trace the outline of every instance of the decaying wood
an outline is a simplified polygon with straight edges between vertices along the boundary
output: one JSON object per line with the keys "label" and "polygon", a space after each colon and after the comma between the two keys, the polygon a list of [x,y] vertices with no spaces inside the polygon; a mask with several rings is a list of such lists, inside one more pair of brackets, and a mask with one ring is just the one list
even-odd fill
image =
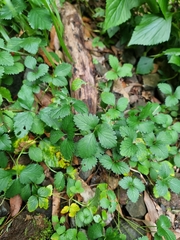
{"label": "decaying wood", "polygon": [[72,78],[70,82],[70,86],[74,79],[79,78],[85,81],[86,85],[83,84],[79,90],[71,92],[71,96],[77,99],[84,101],[87,105],[90,113],[95,114],[97,106],[97,92],[95,84],[94,73],[94,67],[92,61],[91,56],[87,50],[84,45],[83,32],[83,23],[81,18],[79,14],[75,8],[69,3],[65,3],[60,11],[61,16],[64,27],[64,41],[70,53],[73,60],[73,73]]}

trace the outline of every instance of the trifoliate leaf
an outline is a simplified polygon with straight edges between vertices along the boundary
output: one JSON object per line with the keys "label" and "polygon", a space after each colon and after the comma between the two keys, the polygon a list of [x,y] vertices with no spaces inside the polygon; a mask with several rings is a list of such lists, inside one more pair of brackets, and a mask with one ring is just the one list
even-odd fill
{"label": "trifoliate leaf", "polygon": [[41,149],[37,147],[31,146],[29,149],[28,154],[31,160],[34,160],[36,162],[41,162],[43,160],[42,155],[43,157],[42,150]]}
{"label": "trifoliate leaf", "polygon": [[140,193],[144,191],[145,189],[145,187],[141,180],[137,178],[135,178],[134,177],[133,182],[134,187],[136,187]]}
{"label": "trifoliate leaf", "polygon": [[33,37],[29,37],[22,39],[21,47],[22,46],[25,50],[31,54],[36,54],[39,48],[40,42],[41,44],[41,39],[36,37],[37,38]]}
{"label": "trifoliate leaf", "polygon": [[11,142],[10,138],[8,134],[2,134],[4,135],[0,135],[0,150],[8,151],[11,150]]}
{"label": "trifoliate leaf", "polygon": [[143,74],[141,75],[148,74],[152,71],[153,67],[153,63],[154,59],[152,58],[147,57],[143,56],[142,56],[139,61],[137,65],[136,72],[138,74]]}
{"label": "trifoliate leaf", "polygon": [[122,97],[118,99],[117,104],[117,109],[122,112],[127,108],[129,100],[127,98],[123,97]]}
{"label": "trifoliate leaf", "polygon": [[20,112],[19,114],[18,112],[14,118],[14,130],[16,137],[21,138],[28,134],[28,133],[30,130],[33,123],[33,119],[34,115],[32,112]]}
{"label": "trifoliate leaf", "polygon": [[130,157],[135,155],[137,151],[138,150],[136,145],[133,143],[132,139],[128,138],[125,138],[121,143],[120,149],[120,153],[121,155],[126,157]]}
{"label": "trifoliate leaf", "polygon": [[159,114],[155,116],[154,117],[154,122],[155,122],[164,126],[167,127],[171,125],[173,121],[172,117],[170,115],[162,113]]}
{"label": "trifoliate leaf", "polygon": [[100,143],[104,148],[108,148],[109,149],[115,147],[117,143],[115,132],[113,130],[108,124],[104,123],[100,125],[97,128],[97,132],[98,138],[100,142]]}
{"label": "trifoliate leaf", "polygon": [[55,179],[54,182],[55,187],[59,192],[63,190],[65,186],[65,181],[64,174],[62,172],[58,172],[57,174],[56,172],[54,179]]}
{"label": "trifoliate leaf", "polygon": [[36,70],[35,68],[35,71],[28,72],[27,76],[27,80],[30,81],[34,81],[39,78],[43,76],[47,73],[49,68],[47,64],[40,64]]}
{"label": "trifoliate leaf", "polygon": [[28,21],[31,26],[33,29],[50,30],[50,29],[52,25],[52,19],[49,12],[46,8],[39,8],[35,7],[33,8],[32,8],[28,14]]}
{"label": "trifoliate leaf", "polygon": [[14,60],[12,56],[9,52],[5,51],[0,51],[0,65],[5,66],[13,66],[14,64]]}
{"label": "trifoliate leaf", "polygon": [[19,62],[15,62],[13,66],[5,66],[4,68],[4,72],[9,75],[14,75],[24,71],[24,65],[23,64]]}
{"label": "trifoliate leaf", "polygon": [[86,84],[86,82],[79,78],[76,78],[76,79],[72,81],[71,87],[72,91],[77,91],[80,87],[81,89],[81,85]]}
{"label": "trifoliate leaf", "polygon": [[168,84],[164,83],[160,83],[159,82],[158,87],[162,93],[166,94],[167,95],[173,94],[172,93],[172,87]]}
{"label": "trifoliate leaf", "polygon": [[28,86],[24,84],[23,84],[19,92],[18,91],[19,102],[21,106],[22,107],[26,109],[27,110],[31,110],[32,107],[34,102],[34,96],[32,91],[32,87]]}
{"label": "trifoliate leaf", "polygon": [[165,100],[165,104],[167,107],[171,107],[177,105],[178,104],[178,100],[174,94],[167,96]]}
{"label": "trifoliate leaf", "polygon": [[82,138],[77,144],[77,149],[78,153],[81,158],[87,158],[91,157],[96,154],[97,148],[97,142],[95,137],[93,133],[91,133],[87,135]]}
{"label": "trifoliate leaf", "polygon": [[97,158],[95,157],[89,157],[91,158],[86,158],[81,161],[81,166],[82,166],[81,170],[85,172],[92,169],[92,168],[96,166],[97,162]]}
{"label": "trifoliate leaf", "polygon": [[113,93],[109,92],[102,92],[101,94],[101,98],[103,102],[109,105],[114,106],[115,104],[115,95]]}
{"label": "trifoliate leaf", "polygon": [[171,25],[172,15],[165,19],[161,17],[151,14],[145,14],[142,18],[142,19],[139,25],[137,25],[134,31],[130,41],[128,45],[130,45],[128,46],[136,44],[139,45],[153,45],[161,43],[169,40],[171,29]]}
{"label": "trifoliate leaf", "polygon": [[139,192],[137,188],[132,186],[128,188],[127,193],[128,198],[134,203],[137,202],[137,201],[139,197]]}
{"label": "trifoliate leaf", "polygon": [[72,66],[70,64],[66,63],[62,62],[64,63],[59,64],[61,65],[56,66],[54,73],[55,76],[64,77],[66,77],[71,71]]}
{"label": "trifoliate leaf", "polygon": [[180,192],[180,180],[176,178],[171,178],[168,182],[169,187],[171,190],[172,191],[177,194],[179,194]]}
{"label": "trifoliate leaf", "polygon": [[[21,171],[20,176],[20,182],[23,184],[27,184],[33,182],[33,183],[37,183],[37,180],[38,182],[40,176],[44,175],[43,173],[43,169],[40,165],[36,164],[30,164],[27,166]],[[43,182],[43,179],[42,180]]]}
{"label": "trifoliate leaf", "polygon": [[97,125],[99,121],[98,117],[96,115],[88,114],[90,115],[86,114],[76,114],[78,115],[74,115],[74,121],[76,126],[81,130],[85,131],[94,130],[94,129]]}
{"label": "trifoliate leaf", "polygon": [[135,139],[137,136],[136,132],[132,129],[132,127],[125,126],[121,126],[120,129],[120,133],[122,137],[128,137],[132,139]]}
{"label": "trifoliate leaf", "polygon": [[131,77],[132,75],[132,71],[133,65],[128,63],[124,63],[122,67],[119,67],[117,72],[118,76],[123,78],[124,77]]}
{"label": "trifoliate leaf", "polygon": [[33,70],[34,69],[35,69],[37,62],[35,58],[31,56],[28,55],[25,59],[24,63],[26,67]]}
{"label": "trifoliate leaf", "polygon": [[125,177],[119,181],[119,185],[124,189],[128,189],[129,187],[130,186],[131,186],[133,181],[132,177]]}
{"label": "trifoliate leaf", "polygon": [[28,211],[31,212],[35,211],[37,209],[38,205],[38,198],[35,196],[31,196],[28,200],[27,205]]}

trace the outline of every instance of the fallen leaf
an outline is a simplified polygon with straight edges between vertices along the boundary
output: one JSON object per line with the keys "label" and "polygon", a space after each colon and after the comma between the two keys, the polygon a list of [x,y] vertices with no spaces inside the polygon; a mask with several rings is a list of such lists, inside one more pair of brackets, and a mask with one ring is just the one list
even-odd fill
{"label": "fallen leaf", "polygon": [[17,196],[11,197],[9,203],[10,201],[10,209],[11,215],[12,217],[18,214],[21,208],[22,204],[22,199],[20,195],[15,195]]}
{"label": "fallen leaf", "polygon": [[40,92],[35,94],[35,98],[38,103],[43,107],[47,107],[52,101],[51,102],[52,96],[48,93],[46,93],[41,90],[40,91]]}
{"label": "fallen leaf", "polygon": [[159,215],[157,211],[154,203],[150,197],[149,196],[147,192],[145,190],[144,195],[144,201],[148,211],[149,217],[151,222],[155,223],[159,217]]}
{"label": "fallen leaf", "polygon": [[50,41],[49,45],[50,49],[55,50],[59,50],[60,46],[59,40],[54,26],[52,26],[50,33]]}
{"label": "fallen leaf", "polygon": [[80,180],[82,187],[84,190],[84,192],[80,193],[81,197],[83,197],[83,202],[86,203],[92,198],[93,198],[95,194],[93,190],[91,189],[89,185],[87,185],[85,181],[78,176],[76,176],[76,180]]}

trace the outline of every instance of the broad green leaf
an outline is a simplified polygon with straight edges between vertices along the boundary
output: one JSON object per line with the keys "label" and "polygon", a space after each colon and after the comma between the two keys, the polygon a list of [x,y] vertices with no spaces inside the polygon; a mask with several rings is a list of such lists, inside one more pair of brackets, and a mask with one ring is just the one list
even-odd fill
{"label": "broad green leaf", "polygon": [[50,140],[52,144],[53,144],[59,141],[64,135],[64,133],[60,130],[56,130],[52,129],[50,133]]}
{"label": "broad green leaf", "polygon": [[96,154],[97,148],[97,142],[95,137],[93,133],[91,133],[85,136],[81,139],[80,140],[77,144],[77,149],[78,153],[81,158],[87,158],[91,157]]}
{"label": "broad green leaf", "polygon": [[0,87],[0,93],[3,99],[4,97],[8,102],[12,102],[14,100],[12,100],[10,91],[8,89],[4,87]]}
{"label": "broad green leaf", "polygon": [[33,118],[34,114],[31,112],[20,112],[19,114],[18,112],[14,118],[14,130],[16,137],[21,138],[28,134],[28,133],[30,130],[33,123]]}
{"label": "broad green leaf", "polygon": [[117,104],[117,109],[122,112],[127,108],[129,101],[127,98],[123,97],[122,97],[118,99]]}
{"label": "broad green leaf", "polygon": [[176,240],[176,237],[172,231],[168,229],[172,226],[171,225],[170,220],[168,219],[169,218],[163,215],[161,215],[157,221],[156,223],[157,225],[158,231],[158,235],[162,236],[163,237],[165,238],[163,239],[170,240]]}
{"label": "broad green leaf", "polygon": [[37,62],[35,58],[29,55],[25,58],[25,59],[24,63],[26,67],[33,70],[34,69],[35,69]]}
{"label": "broad green leaf", "polygon": [[157,115],[154,117],[154,122],[159,123],[157,124],[161,124],[166,127],[170,126],[172,124],[173,120],[171,116],[167,114],[161,113]]}
{"label": "broad green leaf", "polygon": [[180,167],[180,154],[179,152],[176,156],[175,154],[174,161],[176,167]]}
{"label": "broad green leaf", "polygon": [[172,48],[168,49],[162,52],[166,55],[171,55],[180,56],[180,48]]}
{"label": "broad green leaf", "polygon": [[55,174],[54,179],[54,185],[56,189],[60,192],[65,188],[65,178],[63,173],[61,172],[59,172]]}
{"label": "broad green leaf", "polygon": [[115,95],[113,93],[109,92],[102,92],[101,94],[101,98],[103,102],[109,105],[114,106],[115,104]]}
{"label": "broad green leaf", "polygon": [[4,69],[5,73],[9,75],[14,75],[24,71],[24,65],[23,64],[19,62],[15,62],[13,66],[5,66]]}
{"label": "broad green leaf", "polygon": [[122,137],[128,137],[134,140],[137,136],[137,135],[135,131],[132,127],[125,126],[121,126],[119,130]]}
{"label": "broad green leaf", "polygon": [[8,159],[5,153],[6,152],[0,151],[0,160],[1,158],[0,163],[0,168],[6,168],[8,163]]}
{"label": "broad green leaf", "polygon": [[118,118],[119,118],[120,114],[120,111],[117,110],[113,108],[110,108],[101,118],[101,119],[106,121],[109,122],[109,120],[114,120]]}
{"label": "broad green leaf", "polygon": [[172,55],[174,56],[171,56],[168,62],[169,63],[177,65],[179,68],[180,64],[180,57],[178,56]]}
{"label": "broad green leaf", "polygon": [[172,191],[177,194],[179,194],[180,192],[180,180],[176,178],[171,178],[168,182],[169,187],[171,190]]}
{"label": "broad green leaf", "polygon": [[112,55],[109,55],[109,61],[110,65],[113,69],[113,70],[117,71],[117,70],[120,66],[119,60],[117,59],[118,58]]}
{"label": "broad green leaf", "polygon": [[48,209],[49,205],[49,201],[48,198],[40,197],[38,199],[38,204],[40,208]]}
{"label": "broad green leaf", "polygon": [[165,83],[160,83],[159,82],[158,87],[162,93],[166,94],[167,95],[173,94],[172,93],[172,89],[170,85]]}
{"label": "broad green leaf", "polygon": [[40,148],[33,146],[32,145],[29,149],[28,154],[31,160],[32,160],[36,162],[42,162],[43,158],[42,155],[43,157],[42,150]]}
{"label": "broad green leaf", "polygon": [[180,86],[178,86],[175,91],[174,94],[175,97],[180,100]]}
{"label": "broad green leaf", "polygon": [[78,115],[74,115],[74,121],[76,126],[81,130],[87,131],[92,130],[96,127],[99,121],[98,117],[96,115],[88,114],[76,114]]}
{"label": "broad green leaf", "polygon": [[132,139],[128,138],[125,138],[121,143],[120,149],[120,153],[121,155],[126,157],[130,157],[135,155],[137,151],[138,150],[136,145],[133,143]]}
{"label": "broad green leaf", "polygon": [[50,30],[50,29],[52,25],[52,19],[49,12],[46,8],[39,8],[35,7],[33,8],[32,8],[28,14],[28,20],[30,21],[28,21],[30,25],[33,29]]}
{"label": "broad green leaf", "polygon": [[74,110],[78,112],[79,113],[88,113],[88,110],[87,106],[83,101],[79,100],[75,100],[75,102],[73,104]]}
{"label": "broad green leaf", "polygon": [[168,183],[162,180],[157,180],[155,186],[155,187],[157,191],[159,196],[163,196],[162,197],[166,195],[168,191]]}
{"label": "broad green leaf", "polygon": [[9,52],[5,51],[0,51],[0,65],[5,66],[13,66],[14,64],[14,60],[12,56]]}
{"label": "broad green leaf", "polygon": [[141,180],[137,178],[135,178],[134,177],[133,182],[134,187],[136,187],[140,193],[144,191],[145,189],[145,187]]}
{"label": "broad green leaf", "polygon": [[61,119],[69,115],[70,115],[71,112],[70,105],[66,104],[64,104],[60,107],[52,109],[51,113],[51,117],[54,119]]}
{"label": "broad green leaf", "polygon": [[103,235],[103,228],[101,224],[99,223],[95,223],[91,225],[89,225],[87,233],[88,235],[88,239],[100,239]]}
{"label": "broad green leaf", "polygon": [[132,186],[129,188],[128,187],[127,194],[128,198],[134,203],[137,202],[137,201],[139,197],[139,192],[137,188]]}
{"label": "broad green leaf", "polygon": [[44,132],[44,124],[41,120],[36,114],[33,118],[33,123],[31,127],[31,131],[36,134],[42,135]]}
{"label": "broad green leaf", "polygon": [[81,162],[81,166],[82,166],[81,170],[85,172],[92,169],[92,168],[96,166],[97,162],[97,158],[95,157],[91,157],[89,158],[84,158]]}
{"label": "broad green leaf", "polygon": [[124,63],[126,64],[123,64],[123,66],[118,68],[118,69],[117,73],[119,77],[123,78],[124,77],[131,77],[132,75],[132,71],[133,65],[128,63]]}
{"label": "broad green leaf", "polygon": [[62,77],[66,77],[71,71],[72,66],[70,64],[66,63],[62,62],[64,63],[62,63],[55,68],[54,75],[57,76]]}
{"label": "broad green leaf", "polygon": [[98,138],[100,142],[100,143],[104,148],[108,148],[109,149],[115,147],[117,143],[115,132],[113,130],[108,124],[104,123],[100,125],[97,128],[97,132]]}
{"label": "broad green leaf", "polygon": [[33,96],[32,88],[31,87],[24,84],[23,84],[19,92],[18,93],[18,98],[20,99],[18,99],[20,103],[21,106],[27,110],[31,110],[32,106],[33,108],[34,99],[34,94]]}
{"label": "broad green leaf", "polygon": [[19,180],[20,179],[15,179],[15,181],[14,179],[12,183],[6,192],[6,194],[5,194],[7,198],[10,198],[15,196],[21,193],[22,185]]}
{"label": "broad green leaf", "polygon": [[168,217],[167,217],[163,215],[161,215],[157,221],[157,227],[160,228],[170,228],[171,227],[171,223]]}
{"label": "broad green leaf", "polygon": [[38,198],[35,196],[31,196],[28,200],[27,205],[28,211],[31,212],[35,211],[37,209],[38,205]]}
{"label": "broad green leaf", "polygon": [[133,182],[133,181],[132,177],[125,177],[119,181],[119,185],[124,189],[128,189],[130,185],[131,186]]}
{"label": "broad green leaf", "polygon": [[141,122],[138,126],[138,130],[141,132],[145,133],[149,133],[153,131],[154,127],[154,122],[147,120],[143,122]]}
{"label": "broad green leaf", "polygon": [[39,116],[42,121],[48,126],[54,128],[52,129],[58,130],[59,128],[59,121],[56,119],[54,119],[51,117],[51,113],[52,109],[51,107],[46,107],[42,109],[41,109],[39,113]]}
{"label": "broad green leaf", "polygon": [[23,184],[28,184],[32,182],[35,183],[37,183],[38,180],[41,175],[45,175],[43,173],[43,169],[40,165],[36,164],[30,164],[27,166],[21,171],[20,176],[20,182]]}
{"label": "broad green leaf", "polygon": [[12,50],[13,51],[19,51],[17,50],[21,49],[21,44],[23,40],[21,38],[17,37],[13,37],[9,39],[7,43],[7,48]]}
{"label": "broad green leaf", "polygon": [[52,77],[52,82],[54,86],[58,86],[61,87],[69,85],[68,84],[68,82],[66,78],[62,76],[58,76],[53,78]]}
{"label": "broad green leaf", "polygon": [[1,79],[4,73],[4,67],[0,66],[0,79]]}
{"label": "broad green leaf", "polygon": [[158,3],[163,14],[165,18],[168,16],[168,11],[169,13],[168,8],[168,2],[170,1],[166,0],[158,0]]}
{"label": "broad green leaf", "polygon": [[36,37],[37,38],[33,37],[26,37],[28,38],[24,38],[22,41],[21,45],[25,50],[31,54],[36,54],[39,48],[40,42],[41,44],[41,39]]}
{"label": "broad green leaf", "polygon": [[137,26],[136,27],[134,31],[131,39],[128,45],[135,45],[133,44],[142,45],[153,45],[161,43],[169,40],[171,29],[171,23],[172,17],[171,15],[166,19],[163,18],[155,15],[149,14],[145,14],[142,18],[142,19],[139,25]]}
{"label": "broad green leaf", "polygon": [[113,161],[109,155],[104,155],[100,157],[99,160],[99,161],[104,168],[108,170],[111,170],[113,163]]}
{"label": "broad green leaf", "polygon": [[40,187],[37,192],[38,195],[43,198],[47,198],[51,196],[52,194],[52,185],[49,185],[45,187]]}
{"label": "broad green leaf", "polygon": [[126,163],[121,161],[122,162],[113,162],[111,170],[116,174],[124,174],[124,175],[128,173],[129,171],[129,167]]}
{"label": "broad green leaf", "polygon": [[167,96],[165,100],[165,105],[168,107],[172,107],[178,104],[178,100],[174,94]]}
{"label": "broad green leaf", "polygon": [[136,72],[136,73],[144,75],[142,74],[148,74],[152,71],[153,67],[153,63],[154,59],[152,58],[147,57],[143,56],[142,56],[139,61],[137,65]]}
{"label": "broad green leaf", "polygon": [[86,84],[86,82],[79,78],[77,78],[73,80],[71,86],[72,91],[75,91],[79,89],[80,87],[81,89],[81,85]]}
{"label": "broad green leaf", "polygon": [[168,156],[168,150],[166,145],[160,140],[156,140],[153,144],[154,145],[150,146],[150,150],[152,153],[153,154],[154,154],[157,159],[158,157],[158,160],[162,160],[167,158]]}
{"label": "broad green leaf", "polygon": [[118,75],[115,71],[112,70],[108,71],[105,75],[106,79],[109,80],[116,80],[118,77]]}
{"label": "broad green leaf", "polygon": [[61,142],[60,146],[60,150],[63,156],[66,160],[71,160],[74,152],[74,141],[73,141],[69,139],[65,139]]}
{"label": "broad green leaf", "polygon": [[13,172],[8,170],[0,169],[0,192],[4,191],[5,192],[8,188],[8,187],[12,181]]}
{"label": "broad green leaf", "polygon": [[37,69],[34,70],[36,71],[31,72],[33,71],[28,72],[27,76],[27,80],[30,81],[34,81],[39,78],[43,76],[47,73],[49,68],[47,64],[40,64]]}
{"label": "broad green leaf", "polygon": [[11,150],[11,142],[10,138],[8,134],[2,134],[4,135],[0,135],[0,150],[8,151]]}

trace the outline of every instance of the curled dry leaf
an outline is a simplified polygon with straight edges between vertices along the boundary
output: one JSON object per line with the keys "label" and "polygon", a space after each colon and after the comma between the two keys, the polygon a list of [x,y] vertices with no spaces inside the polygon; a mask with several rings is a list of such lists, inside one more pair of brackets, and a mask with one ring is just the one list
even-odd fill
{"label": "curled dry leaf", "polygon": [[22,204],[22,199],[20,195],[17,195],[11,198],[10,199],[10,208],[11,216],[13,217],[18,214],[21,208]]}
{"label": "curled dry leaf", "polygon": [[146,191],[144,193],[144,201],[148,211],[149,217],[151,222],[155,223],[159,217],[159,215],[156,209],[155,204],[150,197]]}
{"label": "curled dry leaf", "polygon": [[78,176],[77,175],[76,180],[80,180],[82,187],[84,190],[84,192],[80,193],[81,197],[83,197],[84,204],[85,203],[87,203],[90,199],[94,197],[95,193],[94,192],[90,187],[90,186],[87,185],[85,181]]}
{"label": "curled dry leaf", "polygon": [[41,90],[40,91],[40,92],[35,94],[35,98],[38,103],[43,107],[47,107],[51,102],[52,96],[48,93],[46,93]]}

